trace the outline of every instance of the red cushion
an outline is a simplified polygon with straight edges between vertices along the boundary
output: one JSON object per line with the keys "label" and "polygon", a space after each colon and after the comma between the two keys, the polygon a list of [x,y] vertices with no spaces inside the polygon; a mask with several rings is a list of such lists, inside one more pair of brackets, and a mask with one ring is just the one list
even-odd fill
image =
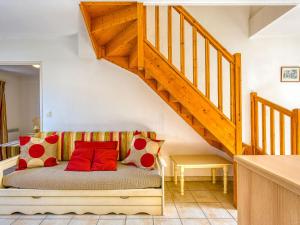
{"label": "red cushion", "polygon": [[104,149],[117,149],[118,143],[117,141],[85,141],[75,141],[75,149],[80,148],[88,148],[97,149],[95,148]]}
{"label": "red cushion", "polygon": [[73,152],[70,160],[65,170],[68,171],[90,171],[94,152],[94,149],[90,148],[75,148],[74,152]]}
{"label": "red cushion", "polygon": [[113,171],[117,170],[117,163],[118,151],[110,149],[99,149],[99,148],[95,150],[94,155],[91,171]]}

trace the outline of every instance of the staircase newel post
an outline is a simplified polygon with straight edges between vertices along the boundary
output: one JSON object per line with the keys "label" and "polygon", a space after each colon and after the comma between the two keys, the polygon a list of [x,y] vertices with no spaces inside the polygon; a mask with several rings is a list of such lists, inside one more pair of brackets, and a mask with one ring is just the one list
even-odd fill
{"label": "staircase newel post", "polygon": [[137,23],[138,29],[137,42],[137,49],[138,53],[137,56],[138,66],[138,70],[144,70],[144,38],[146,26],[145,10],[146,10],[142,3],[137,3]]}
{"label": "staircase newel post", "polygon": [[292,129],[291,133],[292,143],[292,154],[295,154],[300,155],[300,109],[294,109],[292,112]]}
{"label": "staircase newel post", "polygon": [[[234,91],[235,103],[234,107],[235,121],[235,155],[239,155],[242,154],[242,124],[241,100],[242,102],[241,95],[241,55],[240,53],[236,53],[235,55],[234,53]],[[237,164],[235,161],[233,166],[234,174],[234,206],[237,207]]]}
{"label": "staircase newel post", "polygon": [[236,145],[235,150],[235,154],[238,155],[242,154],[242,113],[241,104],[242,100],[241,93],[241,55],[240,53],[236,53],[235,55],[234,53],[234,74],[235,80],[234,84],[235,92],[235,123],[236,127],[235,140]]}

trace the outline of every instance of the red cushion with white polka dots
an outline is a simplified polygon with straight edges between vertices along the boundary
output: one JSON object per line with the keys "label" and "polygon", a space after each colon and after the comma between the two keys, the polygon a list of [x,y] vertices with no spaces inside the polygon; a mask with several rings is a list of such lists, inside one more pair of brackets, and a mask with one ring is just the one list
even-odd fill
{"label": "red cushion with white polka dots", "polygon": [[21,150],[17,170],[22,170],[27,168],[40,167],[49,167],[57,165],[57,151],[58,135],[52,135],[45,138],[38,138],[27,136],[23,136],[19,137],[20,144]]}
{"label": "red cushion with white polka dots", "polygon": [[133,137],[132,141],[131,146],[127,153],[127,157],[122,161],[123,164],[132,165],[136,166],[137,167],[150,170],[154,168],[155,164],[155,160],[157,156],[164,141],[160,140],[153,140],[149,138],[147,138],[138,133]]}

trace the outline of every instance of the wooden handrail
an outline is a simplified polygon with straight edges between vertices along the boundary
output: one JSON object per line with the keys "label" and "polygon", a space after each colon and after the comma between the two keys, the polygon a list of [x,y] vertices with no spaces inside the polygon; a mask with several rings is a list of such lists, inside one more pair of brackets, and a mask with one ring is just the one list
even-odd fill
{"label": "wooden handrail", "polygon": [[[290,154],[300,154],[300,109],[295,109],[292,111],[287,109],[264,98],[257,96],[257,93],[253,92],[250,96],[251,96],[251,138],[252,152],[259,154],[268,154],[275,155],[277,152],[281,155],[289,154],[286,148],[286,128],[285,117],[290,118],[291,144]],[[269,108],[269,117],[270,125],[269,134],[270,146],[270,150],[271,151],[267,152],[267,145],[266,122],[266,108]],[[279,138],[280,136],[279,146],[275,146],[275,137],[276,133],[275,126],[275,112],[279,113]],[[258,104],[261,104],[261,116],[262,142],[262,146],[259,146],[259,129],[260,125],[259,123]],[[276,151],[276,148],[279,148],[279,151]]]}
{"label": "wooden handrail", "polygon": [[185,10],[182,6],[173,6],[173,7],[178,13],[183,15],[185,20],[192,26],[196,27],[197,31],[206,39],[208,39],[209,43],[216,49],[220,51],[221,51],[222,55],[230,62],[233,62],[234,60],[234,59],[233,55],[228,52],[210,33],[196,20],[194,19],[192,15]]}
{"label": "wooden handrail", "polygon": [[[186,78],[191,76],[187,75],[185,50],[187,44],[187,40],[192,40],[192,78],[185,80],[189,80],[197,90],[203,94],[211,104],[215,104],[210,100],[211,94],[211,66],[215,64],[211,62],[211,50],[215,49],[217,53],[217,73],[218,87],[217,98],[218,96],[217,110],[221,112],[226,117],[228,116],[223,112],[224,108],[230,108],[230,115],[228,119],[235,125],[236,133],[236,154],[241,154],[242,150],[241,103],[241,54],[236,54],[232,55],[197,21],[181,6],[168,6],[167,15],[167,25],[168,23],[167,32],[168,32],[167,39],[167,43],[161,43],[161,46],[167,45],[167,60],[174,68],[172,55],[173,51],[172,35],[174,31],[172,18],[174,13],[180,16],[180,22],[178,30],[178,34],[180,41],[179,45],[180,59],[180,64],[178,69],[180,75]],[[205,81],[204,79],[205,87],[205,92],[203,93],[198,86],[199,75],[198,68],[198,61],[200,57],[198,57],[198,33],[205,41],[205,62],[201,62],[205,67]],[[160,36],[159,32],[161,14],[159,6],[155,6],[155,10],[154,21],[150,22],[155,24],[155,39],[153,45],[157,51],[161,53],[160,46]],[[230,78],[230,105],[225,107],[223,101],[223,90],[225,90],[229,87],[224,88],[225,82],[222,81]],[[223,62],[223,60],[227,61],[230,66],[230,77],[225,77]],[[187,35],[185,31],[186,24],[192,27],[192,37],[184,37]],[[144,39],[150,44],[152,43],[146,38]]]}

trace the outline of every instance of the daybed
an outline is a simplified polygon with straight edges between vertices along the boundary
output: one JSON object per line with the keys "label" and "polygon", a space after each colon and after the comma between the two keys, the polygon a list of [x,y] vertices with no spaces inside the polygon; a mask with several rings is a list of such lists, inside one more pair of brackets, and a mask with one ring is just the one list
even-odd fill
{"label": "daybed", "polygon": [[[15,166],[18,160],[18,156],[5,160],[0,162],[0,214],[10,214],[15,212],[19,212],[27,214],[46,213],[62,214],[73,212],[78,214],[89,213],[101,214],[116,213],[130,214],[143,213],[147,213],[153,215],[162,215],[164,204],[164,169],[166,165],[164,160],[158,156],[155,170],[145,170],[118,163],[118,171],[104,171],[82,172],[64,171],[65,168],[74,148],[74,142],[77,140],[94,141],[106,141],[110,140],[119,141],[119,160],[124,159],[133,137],[133,132],[58,132],[59,137],[58,152],[59,165],[52,167],[44,167],[28,169],[20,171],[15,171],[10,168]],[[141,132],[147,136],[155,139],[155,132]],[[49,136],[49,133],[44,132],[37,135],[41,137]]]}

